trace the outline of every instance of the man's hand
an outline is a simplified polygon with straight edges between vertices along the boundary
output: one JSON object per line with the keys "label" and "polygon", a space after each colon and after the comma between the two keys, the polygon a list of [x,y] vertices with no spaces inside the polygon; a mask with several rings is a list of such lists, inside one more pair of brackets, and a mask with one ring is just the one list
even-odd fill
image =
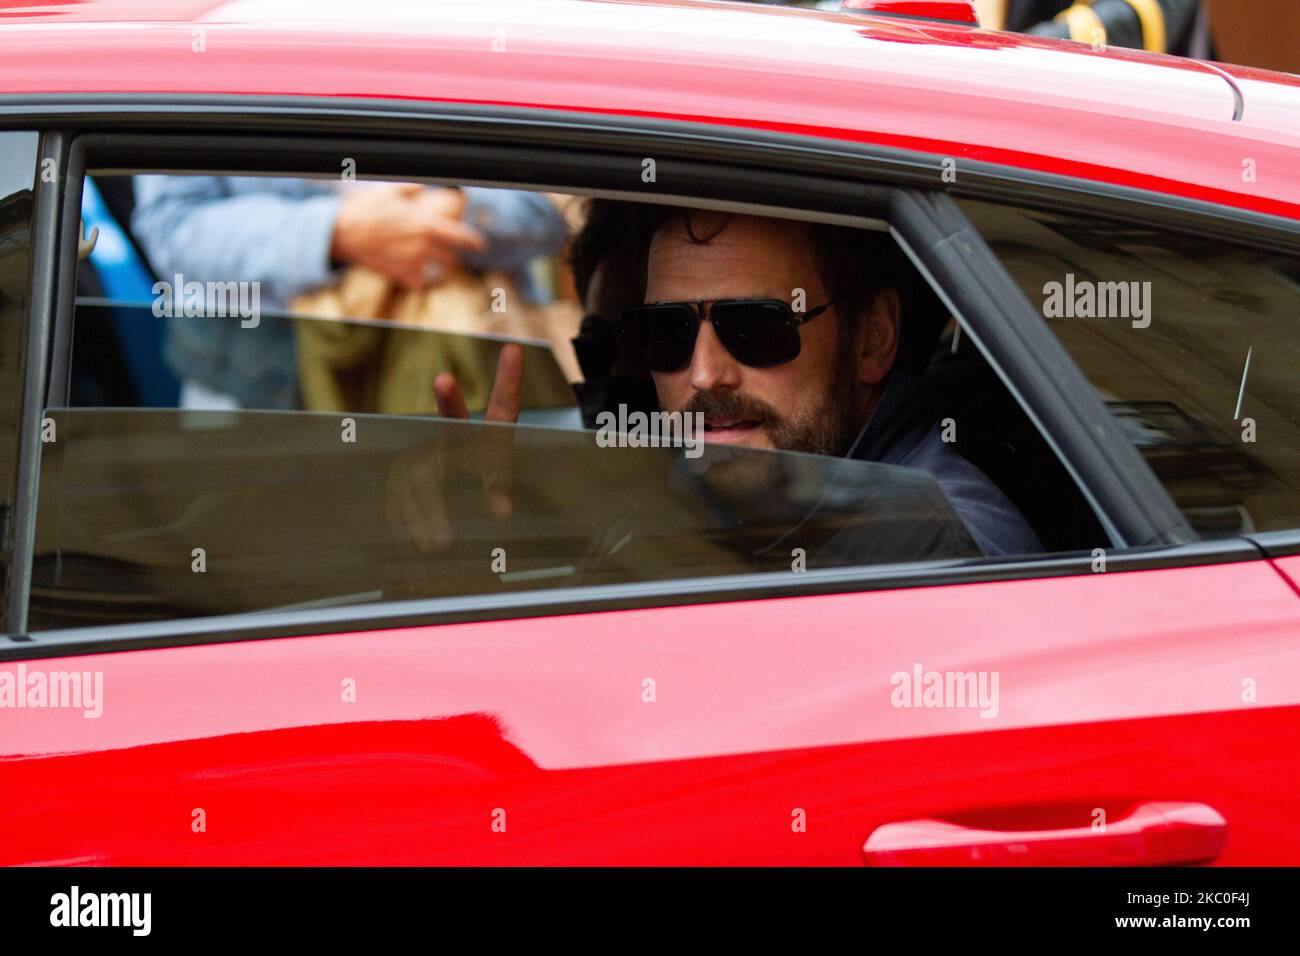
{"label": "man's hand", "polygon": [[[509,517],[513,507],[509,494],[508,462],[511,436],[507,433],[485,435],[483,444],[476,450],[475,463],[483,476],[485,496],[492,514],[499,518]],[[505,343],[499,355],[496,376],[485,414],[485,421],[513,424],[517,422],[520,409],[523,374],[523,352],[518,344]],[[458,383],[453,375],[445,372],[434,379],[434,390],[441,416],[468,419],[469,415]]]}
{"label": "man's hand", "polygon": [[[522,348],[517,344],[505,343],[499,354],[496,376],[484,419],[491,422],[515,423],[518,419],[520,409],[524,360]],[[434,379],[434,389],[440,415],[452,418],[468,419],[469,415],[459,385],[454,376],[449,373],[442,373]]]}
{"label": "man's hand", "polygon": [[[510,429],[485,429],[482,433],[465,437],[473,444],[460,449],[446,447],[459,443],[450,441],[434,442],[400,456],[390,471],[387,483],[387,499],[390,519],[400,524],[422,552],[444,551],[452,542],[451,522],[443,490],[449,462],[480,477],[487,507],[495,518],[508,518],[514,508],[509,491],[509,459],[513,435]],[[500,351],[495,381],[484,418],[489,422],[512,424],[517,422],[520,409],[524,359],[521,347],[509,342]],[[435,378],[434,389],[441,416],[465,420],[470,417],[459,385],[454,376],[445,372]]]}
{"label": "man's hand", "polygon": [[487,245],[482,233],[461,221],[465,200],[459,189],[428,189],[416,183],[382,185],[350,192],[343,200],[335,219],[330,254],[334,260],[366,266],[382,274],[406,288],[419,288],[427,284],[427,267],[433,264],[448,269],[454,267],[464,252],[481,252]]}

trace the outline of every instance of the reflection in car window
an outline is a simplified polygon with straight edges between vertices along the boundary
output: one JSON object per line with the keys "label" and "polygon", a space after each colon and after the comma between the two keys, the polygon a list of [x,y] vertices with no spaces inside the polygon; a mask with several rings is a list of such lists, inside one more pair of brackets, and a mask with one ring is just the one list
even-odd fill
{"label": "reflection in car window", "polygon": [[296,413],[53,409],[59,440],[47,447],[42,472],[31,616],[33,630],[279,609],[733,574],[974,557],[980,552],[930,475],[912,468],[812,455],[725,447],[601,447],[594,432],[400,417]]}
{"label": "reflection in car window", "polygon": [[1186,234],[969,201],[962,206],[1033,304],[1042,306],[1047,321],[1196,530],[1207,538],[1300,528],[1300,262]]}

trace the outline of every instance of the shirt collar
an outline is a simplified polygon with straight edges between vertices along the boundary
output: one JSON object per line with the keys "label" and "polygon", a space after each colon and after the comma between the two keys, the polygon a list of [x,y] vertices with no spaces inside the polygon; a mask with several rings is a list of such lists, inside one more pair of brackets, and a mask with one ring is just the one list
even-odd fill
{"label": "shirt collar", "polygon": [[897,464],[912,450],[925,434],[926,424],[921,414],[923,386],[921,377],[895,368],[890,372],[883,392],[867,423],[848,451],[847,458]]}

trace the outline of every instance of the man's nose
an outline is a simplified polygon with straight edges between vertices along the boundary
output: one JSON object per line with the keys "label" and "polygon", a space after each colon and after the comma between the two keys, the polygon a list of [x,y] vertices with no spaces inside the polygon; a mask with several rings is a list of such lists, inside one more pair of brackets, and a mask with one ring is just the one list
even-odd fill
{"label": "man's nose", "polygon": [[697,391],[711,391],[718,388],[738,388],[740,383],[740,369],[739,364],[721,342],[710,322],[701,321],[690,363],[691,387]]}

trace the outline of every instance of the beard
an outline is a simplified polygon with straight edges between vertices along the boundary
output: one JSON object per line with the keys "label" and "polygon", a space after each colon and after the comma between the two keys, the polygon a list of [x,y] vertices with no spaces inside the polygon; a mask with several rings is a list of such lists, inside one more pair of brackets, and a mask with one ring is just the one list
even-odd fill
{"label": "beard", "polygon": [[701,412],[708,418],[753,421],[766,428],[774,447],[779,450],[841,457],[847,452],[860,431],[865,407],[865,396],[856,379],[853,349],[841,348],[836,350],[836,358],[828,388],[783,416],[773,406],[745,393],[730,391],[696,392],[680,410],[686,413]]}

